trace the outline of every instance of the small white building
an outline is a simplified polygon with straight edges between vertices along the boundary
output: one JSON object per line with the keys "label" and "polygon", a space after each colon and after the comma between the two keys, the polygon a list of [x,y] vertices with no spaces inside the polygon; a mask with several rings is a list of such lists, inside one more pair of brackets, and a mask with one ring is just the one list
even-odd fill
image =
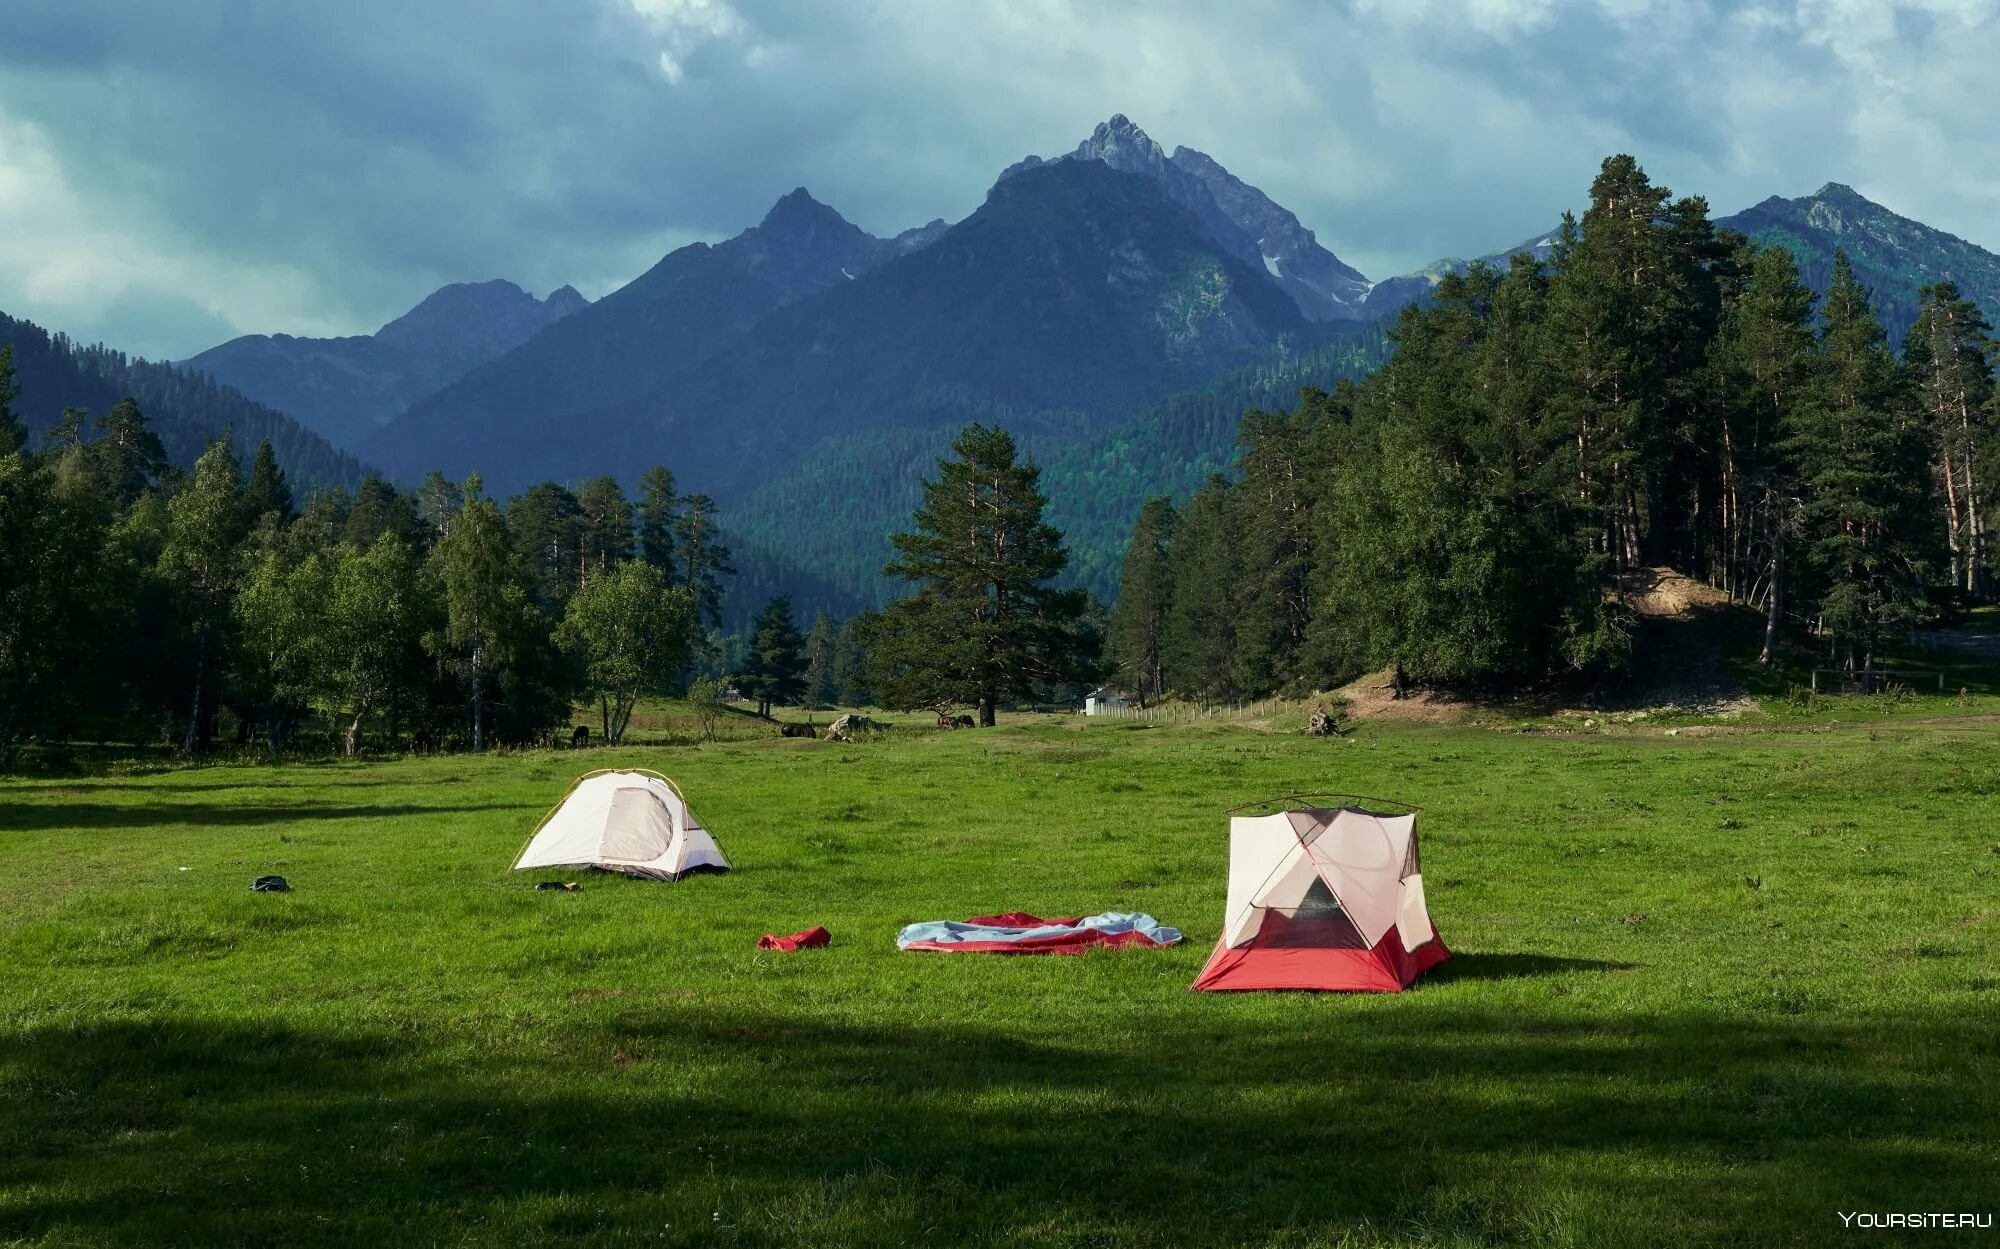
{"label": "small white building", "polygon": [[1124,709],[1130,706],[1129,698],[1124,692],[1108,686],[1097,688],[1086,695],[1084,706],[1084,715],[1100,715],[1108,711]]}

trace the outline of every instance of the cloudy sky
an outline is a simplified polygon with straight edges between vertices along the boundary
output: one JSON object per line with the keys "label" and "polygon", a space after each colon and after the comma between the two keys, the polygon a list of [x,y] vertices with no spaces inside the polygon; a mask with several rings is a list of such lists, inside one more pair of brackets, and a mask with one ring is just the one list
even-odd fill
{"label": "cloudy sky", "polygon": [[732,235],[797,184],[877,234],[974,210],[999,168],[1025,154],[1065,151],[1113,112],[1125,112],[1163,144],[1199,147],[1294,210],[1333,250],[1374,278],[1523,240],[1575,204],[1601,156],[1628,150],[1677,191],[1705,193],[1719,213],[1840,180],[1897,210],[2000,250],[2000,0],[1231,0],[339,0],[10,0],[0,11],[0,310],[148,355],[180,357],[242,332],[365,333],[446,281],[508,277],[539,293],[568,281],[595,298],[683,243]]}

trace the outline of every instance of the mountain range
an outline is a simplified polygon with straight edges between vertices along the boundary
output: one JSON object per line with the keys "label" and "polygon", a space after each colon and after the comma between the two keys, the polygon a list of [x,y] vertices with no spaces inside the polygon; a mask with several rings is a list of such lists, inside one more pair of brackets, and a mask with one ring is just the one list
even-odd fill
{"label": "mountain range", "polygon": [[184,366],[282,410],[337,445],[352,446],[411,406],[480,366],[509,352],[547,326],[586,307],[588,302],[567,284],[540,301],[509,281],[447,284],[371,335],[306,339],[285,334],[247,335],[228,341],[183,362]]}
{"label": "mountain range", "polygon": [[[1327,385],[1379,363],[1393,315],[1467,261],[1450,259],[1374,283],[1338,257],[1290,211],[1201,151],[1164,148],[1121,114],[1057,157],[1028,156],[1005,169],[971,215],[875,238],[799,187],[778,200],[760,222],[726,241],[682,247],[593,304],[566,286],[540,301],[506,281],[447,286],[372,335],[330,340],[247,335],[183,362],[186,368],[291,417],[398,481],[477,472],[500,495],[540,482],[612,473],[629,484],[656,462],[721,501],[758,588],[798,582],[843,608],[877,598],[885,532],[904,521],[917,482],[952,430],[972,419],[1012,428],[1072,494],[1057,505],[1077,541],[1077,576],[1100,591],[1115,573],[1115,546],[1137,501],[1153,490],[1185,491],[1232,456],[1233,404],[1286,402],[1300,384]],[[1948,276],[2000,318],[2000,257],[1829,184],[1808,198],[1767,200],[1717,223],[1792,249],[1809,283],[1824,284],[1835,247],[1847,250],[1897,338],[1913,317],[1918,286]],[[1484,258],[1548,252],[1553,230]]]}
{"label": "mountain range", "polygon": [[1082,159],[1047,163],[1002,179],[966,220],[889,240],[873,238],[800,190],[781,199],[761,224],[724,243],[680,248],[635,282],[426,400],[361,444],[362,456],[400,477],[479,470],[499,489],[596,472],[634,474],[657,459],[722,496],[756,483],[830,435],[879,426],[935,426],[984,416],[1082,431],[1310,335],[1313,326],[1258,261],[1243,259],[1145,177]]}

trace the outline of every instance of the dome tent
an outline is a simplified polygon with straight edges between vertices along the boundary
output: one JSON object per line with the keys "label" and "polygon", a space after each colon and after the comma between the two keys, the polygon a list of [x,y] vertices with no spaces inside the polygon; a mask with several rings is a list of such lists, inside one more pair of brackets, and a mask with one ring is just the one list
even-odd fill
{"label": "dome tent", "polygon": [[584,867],[670,882],[696,871],[726,872],[728,865],[713,837],[698,822],[675,783],[660,774],[637,769],[595,771],[581,778],[562,802],[543,819],[514,865],[514,870],[557,867]]}
{"label": "dome tent", "polygon": [[1426,970],[1450,957],[1428,917],[1419,867],[1415,808],[1403,814],[1381,814],[1354,806],[1313,806],[1298,797],[1250,805],[1299,804],[1276,814],[1232,817],[1225,928],[1209,961],[1192,988],[1200,990],[1302,990],[1401,991]]}

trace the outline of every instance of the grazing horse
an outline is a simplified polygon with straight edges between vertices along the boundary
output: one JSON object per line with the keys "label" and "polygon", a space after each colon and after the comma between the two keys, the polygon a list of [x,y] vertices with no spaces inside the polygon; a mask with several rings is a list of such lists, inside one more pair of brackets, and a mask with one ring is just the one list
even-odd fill
{"label": "grazing horse", "polygon": [[585,748],[589,746],[591,733],[589,725],[576,725],[572,731],[570,744],[572,748]]}
{"label": "grazing horse", "polygon": [[788,738],[806,738],[815,739],[819,736],[816,728],[808,724],[786,723],[781,725],[781,736]]}

